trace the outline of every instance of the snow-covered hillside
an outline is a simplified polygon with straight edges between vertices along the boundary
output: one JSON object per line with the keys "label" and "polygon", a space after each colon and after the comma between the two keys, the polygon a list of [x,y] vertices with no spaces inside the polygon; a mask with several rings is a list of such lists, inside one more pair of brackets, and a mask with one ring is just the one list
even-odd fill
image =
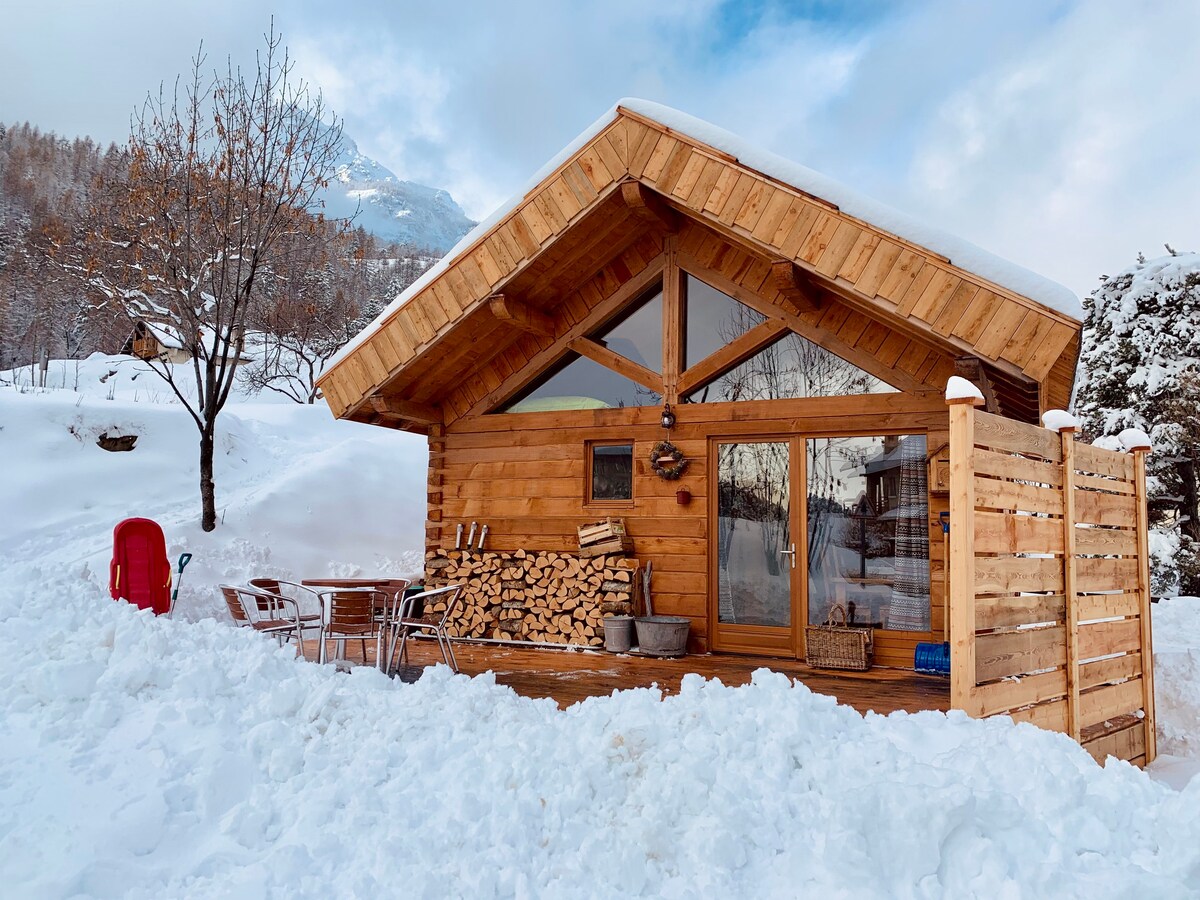
{"label": "snow-covered hillside", "polygon": [[[77,365],[50,364],[51,389],[30,389],[28,370],[0,375],[0,737],[0,884],[15,897],[443,897],[1180,897],[1200,892],[1200,783],[1196,758],[1164,758],[1151,776],[1113,759],[1101,768],[1071,739],[1026,725],[930,712],[866,717],[765,670],[740,689],[689,677],[677,698],[644,689],[592,699],[561,712],[552,701],[523,699],[488,676],[467,679],[438,666],[410,685],[365,668],[348,673],[298,660],[269,640],[230,626],[213,587],[255,575],[407,574],[419,566],[425,483],[425,442],[411,436],[331,420],[326,408],[236,400],[223,416],[216,478],[223,524],[210,536],[198,531],[194,426],[137,361],[96,356]],[[183,617],[161,619],[108,599],[105,588],[112,525],[135,513],[163,523],[171,551],[197,554],[184,580]],[[1162,750],[1183,756],[1200,752],[1200,599],[1161,603],[1154,613]],[[93,443],[96,433],[138,433],[135,451],[108,454]]]}
{"label": "snow-covered hillside", "polygon": [[342,152],[335,164],[335,173],[323,195],[326,217],[354,218],[354,223],[383,241],[409,244],[443,253],[451,247],[475,225],[465,214],[447,191],[400,179],[378,162],[362,154],[353,140],[344,135]]}
{"label": "snow-covered hillside", "polygon": [[[216,584],[260,575],[299,576],[374,574],[404,575],[419,570],[423,533],[423,501],[427,447],[413,435],[333,420],[324,404],[303,407],[264,393],[261,401],[232,400],[219,420],[216,466],[217,504],[222,523],[212,535],[199,530],[197,429],[157,376],[138,360],[97,354],[79,363],[51,362],[47,384],[67,387],[31,390],[28,368],[0,374],[0,510],[0,563],[11,585],[15,567],[34,580],[69,571],[81,586],[106,586],[113,525],[129,516],[149,516],[163,525],[172,559],[184,550],[195,554],[180,591],[180,612],[189,619],[217,610]],[[134,451],[108,453],[94,443],[102,432],[140,435]]]}

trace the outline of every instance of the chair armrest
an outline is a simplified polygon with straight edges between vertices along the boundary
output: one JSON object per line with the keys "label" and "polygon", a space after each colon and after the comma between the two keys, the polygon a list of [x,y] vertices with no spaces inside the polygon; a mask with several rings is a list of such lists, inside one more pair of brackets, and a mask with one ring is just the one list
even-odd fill
{"label": "chair armrest", "polygon": [[282,586],[287,586],[310,594],[315,598],[320,598],[320,592],[311,587],[295,582],[278,579],[275,580]]}
{"label": "chair armrest", "polygon": [[280,595],[276,595],[275,601],[290,605],[292,609],[291,617],[298,625],[300,620],[300,614],[298,602],[292,598]]}

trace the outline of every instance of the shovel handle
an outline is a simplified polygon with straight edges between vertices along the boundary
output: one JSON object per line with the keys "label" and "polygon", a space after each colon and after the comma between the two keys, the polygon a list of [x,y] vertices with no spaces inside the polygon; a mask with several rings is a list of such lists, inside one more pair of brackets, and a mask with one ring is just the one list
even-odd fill
{"label": "shovel handle", "polygon": [[179,558],[178,563],[178,570],[181,574],[185,567],[189,564],[193,557],[193,553],[182,553]]}

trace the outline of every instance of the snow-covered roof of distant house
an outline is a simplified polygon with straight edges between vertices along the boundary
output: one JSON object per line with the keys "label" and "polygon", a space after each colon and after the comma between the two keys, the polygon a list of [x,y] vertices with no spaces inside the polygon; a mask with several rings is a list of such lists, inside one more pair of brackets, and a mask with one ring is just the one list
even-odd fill
{"label": "snow-covered roof of distant house", "polygon": [[[635,167],[634,146],[624,147],[616,159],[613,142],[624,123],[640,135],[648,130],[659,133],[658,152],[665,142],[690,149],[694,159],[718,162],[759,186],[751,191],[774,198],[779,192],[816,208],[823,220],[836,219],[834,227],[893,255],[875,269],[893,277],[887,291],[876,281],[872,292],[855,294],[855,300],[877,305],[881,313],[908,320],[936,344],[948,340],[957,347],[1041,383],[1057,364],[1055,395],[1069,391],[1071,377],[1058,362],[1076,350],[1081,313],[1079,299],[1067,288],[871,199],[822,174],[753,145],[717,126],[657,103],[629,98],[619,101],[536,172],[510,200],[496,209],[389,305],[332,359],[320,382],[336,415],[354,413],[370,395],[403,371],[410,361],[450,337],[471,314],[539,252],[542,236],[517,255],[489,250],[504,235],[510,236],[526,213],[541,217],[534,207],[563,175],[589,158],[600,175],[591,196],[603,198],[614,184],[635,181],[701,225],[711,218],[703,199],[683,198],[645,170],[645,158]],[[955,322],[935,324],[927,313],[940,311],[957,284],[963,288],[946,314],[960,315],[978,292],[978,307],[971,306],[972,317],[984,316],[968,339],[950,331]],[[820,270],[813,260],[786,253],[822,289],[853,293],[860,286]],[[932,299],[924,310],[900,309],[890,295],[901,295],[924,263],[926,279],[916,293],[926,290]],[[410,347],[413,335],[431,316],[423,310],[446,304],[461,307],[461,314],[447,310],[450,319]],[[1015,306],[1003,315],[1008,332],[979,337],[993,313],[1002,306]],[[554,225],[547,242],[575,224],[599,198],[568,216],[566,226]],[[780,256],[780,248],[755,234],[751,236],[768,258]],[[352,366],[341,365],[367,345],[374,349]],[[819,232],[808,246],[824,250],[831,239]],[[494,277],[481,276],[479,259],[485,259]],[[1032,312],[1019,336],[1013,332],[1026,312]],[[398,333],[402,309],[407,336]],[[978,346],[999,341],[990,354]],[[931,287],[928,277],[942,278]],[[388,327],[388,339],[379,333]]]}
{"label": "snow-covered roof of distant house", "polygon": [[161,346],[168,349],[182,349],[184,345],[182,338],[177,328],[172,325],[143,319],[143,325]]}

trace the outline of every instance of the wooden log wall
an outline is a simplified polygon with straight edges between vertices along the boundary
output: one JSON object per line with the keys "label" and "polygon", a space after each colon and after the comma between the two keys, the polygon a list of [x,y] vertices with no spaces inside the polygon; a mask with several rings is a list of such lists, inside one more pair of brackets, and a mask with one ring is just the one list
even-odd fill
{"label": "wooden log wall", "polygon": [[1142,766],[1154,758],[1155,744],[1145,520],[1145,488],[1136,457],[1075,442],[1072,432],[1059,433],[973,410],[968,400],[951,406],[951,551],[952,596],[966,599],[951,608],[952,705],[976,716],[1002,714],[1071,735],[1100,761],[1110,754]]}
{"label": "wooden log wall", "polygon": [[[455,637],[526,641],[594,647],[603,646],[603,617],[635,614],[638,561],[615,554],[584,558],[576,554],[552,551],[503,553],[491,551],[437,550],[426,553],[426,588],[464,584],[463,607],[447,627]],[[445,610],[445,601],[432,602],[427,612],[439,613]]]}
{"label": "wooden log wall", "polygon": [[[652,603],[655,612],[689,617],[691,625],[689,648],[693,653],[709,650],[709,442],[716,438],[745,438],[926,432],[931,452],[948,441],[946,408],[940,396],[896,394],[678,406],[678,419],[670,439],[691,460],[686,474],[678,481],[663,481],[650,470],[651,447],[664,436],[657,407],[466,416],[446,428],[442,520],[443,549],[451,547],[458,523],[468,532],[472,521],[489,525],[488,548],[504,554],[518,550],[572,552],[577,550],[577,526],[611,515],[624,518],[638,560],[653,562]],[[912,668],[915,642],[942,639],[944,632],[943,541],[937,515],[948,506],[946,495],[930,496],[930,542],[933,626],[931,633],[879,632],[876,643],[876,664]],[[589,504],[585,502],[588,442],[632,440],[634,461],[633,500],[627,503]],[[692,495],[688,505],[678,504],[675,491],[685,487]]]}

